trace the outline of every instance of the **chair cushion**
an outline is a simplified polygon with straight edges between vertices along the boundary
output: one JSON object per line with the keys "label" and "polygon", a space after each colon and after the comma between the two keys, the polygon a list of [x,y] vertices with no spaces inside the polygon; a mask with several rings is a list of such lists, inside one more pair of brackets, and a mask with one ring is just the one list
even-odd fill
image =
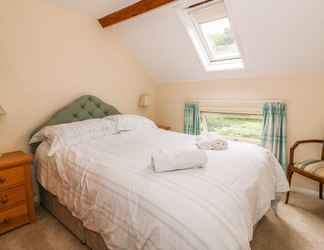
{"label": "chair cushion", "polygon": [[295,167],[299,169],[314,175],[320,177],[324,178],[324,161],[322,160],[304,160],[306,161],[299,162],[294,164]]}

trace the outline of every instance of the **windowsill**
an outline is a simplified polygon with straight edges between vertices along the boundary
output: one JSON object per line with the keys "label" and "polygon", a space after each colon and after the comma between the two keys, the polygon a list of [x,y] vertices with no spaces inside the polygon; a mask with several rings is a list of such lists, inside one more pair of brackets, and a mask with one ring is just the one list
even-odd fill
{"label": "windowsill", "polygon": [[238,142],[242,142],[249,143],[257,145],[260,145],[261,144],[260,141],[252,140],[253,139],[241,138],[236,138],[228,137],[224,137],[225,139]]}
{"label": "windowsill", "polygon": [[241,59],[233,59],[233,60],[214,62],[210,62],[204,63],[205,70],[208,72],[217,71],[222,71],[235,70],[239,70],[244,69],[244,65]]}
{"label": "windowsill", "polygon": [[[234,137],[226,136],[219,134],[220,137],[226,140],[231,141],[238,142],[242,142],[258,145],[260,146],[261,144],[262,143],[258,140],[256,140],[245,138]],[[208,132],[202,131],[202,133],[211,133],[213,132]]]}
{"label": "windowsill", "polygon": [[[261,141],[259,140],[250,139],[246,138],[238,137],[232,137],[219,134],[218,134],[220,137],[224,139],[229,141],[242,142],[249,143],[257,145],[261,146],[259,145],[261,145]],[[203,135],[203,133],[207,134],[210,133],[214,133],[212,132],[208,132],[204,130],[202,130],[201,132]]]}

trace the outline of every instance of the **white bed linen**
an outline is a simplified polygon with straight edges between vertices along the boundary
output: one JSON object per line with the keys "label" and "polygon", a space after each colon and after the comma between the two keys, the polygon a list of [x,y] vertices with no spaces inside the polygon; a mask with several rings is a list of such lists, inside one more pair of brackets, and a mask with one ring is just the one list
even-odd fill
{"label": "white bed linen", "polygon": [[277,192],[286,192],[289,185],[278,163],[269,152],[258,146],[246,143],[230,142],[228,150],[220,151],[207,151],[208,163],[205,168],[156,174],[149,166],[152,152],[161,148],[170,149],[182,146],[195,147],[195,137],[157,129],[143,129],[105,137],[75,146],[65,147],[53,157],[47,157],[48,145],[45,141],[40,145],[36,155],[38,166],[38,180],[45,189],[57,196],[60,202],[67,207],[77,218],[81,219],[86,227],[101,234],[110,249],[126,249],[201,250],[250,249],[249,243],[253,236],[253,227],[269,209]]}

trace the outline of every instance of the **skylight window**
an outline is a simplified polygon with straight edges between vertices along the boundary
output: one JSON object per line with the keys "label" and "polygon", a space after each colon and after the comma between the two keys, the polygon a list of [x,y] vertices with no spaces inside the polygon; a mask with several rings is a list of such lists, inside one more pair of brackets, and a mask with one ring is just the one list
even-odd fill
{"label": "skylight window", "polygon": [[233,59],[240,59],[240,53],[238,48],[232,31],[230,25],[228,18],[223,18],[218,20],[200,24],[200,27],[207,42],[210,52],[211,50],[210,61],[219,61]]}
{"label": "skylight window", "polygon": [[222,1],[206,1],[202,4],[196,4],[188,7],[182,10],[182,16],[190,36],[207,71],[218,70],[223,70],[243,68],[243,64],[239,48],[236,41],[226,10],[225,3]]}

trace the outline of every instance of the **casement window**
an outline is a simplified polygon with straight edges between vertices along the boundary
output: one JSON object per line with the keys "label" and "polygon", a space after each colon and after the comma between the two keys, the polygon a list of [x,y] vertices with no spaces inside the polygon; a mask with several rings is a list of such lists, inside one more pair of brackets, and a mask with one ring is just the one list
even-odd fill
{"label": "casement window", "polygon": [[180,14],[190,36],[201,60],[207,71],[238,69],[243,68],[243,63],[237,41],[229,19],[224,1],[218,1],[205,1],[199,4],[192,5],[181,10]]}
{"label": "casement window", "polygon": [[201,114],[202,132],[214,132],[231,140],[245,141],[259,144],[261,141],[261,137],[263,118],[261,110],[262,110],[262,102],[246,101],[228,101],[209,101],[201,102],[200,106]]}
{"label": "casement window", "polygon": [[201,114],[203,126],[202,126],[205,131],[211,132],[215,132],[220,135],[232,140],[246,141],[254,143],[259,144],[260,142],[262,127],[262,115],[254,114],[246,114],[224,113],[210,113],[202,112]]}

